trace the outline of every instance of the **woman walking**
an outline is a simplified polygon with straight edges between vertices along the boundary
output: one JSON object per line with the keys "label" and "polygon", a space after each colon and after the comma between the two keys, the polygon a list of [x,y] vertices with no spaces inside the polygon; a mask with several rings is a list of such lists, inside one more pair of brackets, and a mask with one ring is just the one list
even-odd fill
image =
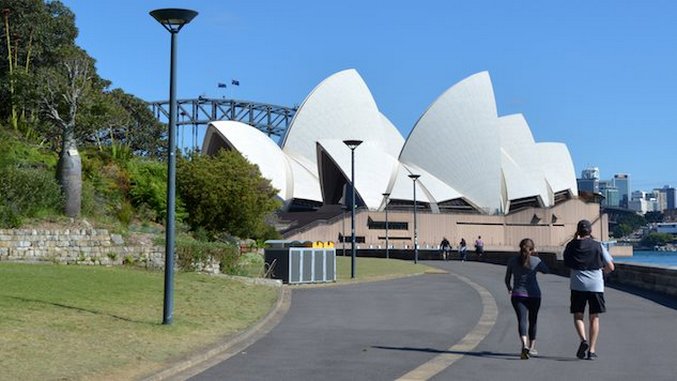
{"label": "woman walking", "polygon": [[[511,296],[511,302],[516,313],[518,324],[518,330],[522,346],[521,359],[526,359],[537,354],[535,346],[538,313],[541,302],[541,294],[536,276],[537,272],[548,273],[550,269],[537,257],[533,256],[535,252],[534,243],[531,239],[525,238],[519,243],[520,253],[509,259],[506,270],[505,281],[506,286]],[[511,277],[513,281],[511,286]]]}

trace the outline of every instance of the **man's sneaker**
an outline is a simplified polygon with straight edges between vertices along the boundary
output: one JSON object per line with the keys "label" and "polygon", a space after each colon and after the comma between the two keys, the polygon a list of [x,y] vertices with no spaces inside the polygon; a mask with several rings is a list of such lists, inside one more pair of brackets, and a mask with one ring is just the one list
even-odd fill
{"label": "man's sneaker", "polygon": [[530,356],[530,352],[528,348],[523,348],[521,352],[521,354],[520,358],[523,360],[529,359]]}
{"label": "man's sneaker", "polygon": [[597,356],[595,352],[588,352],[587,360],[596,360],[598,356]]}
{"label": "man's sneaker", "polygon": [[581,341],[576,354],[576,357],[580,359],[584,359],[587,351],[589,347],[587,341]]}
{"label": "man's sneaker", "polygon": [[532,348],[533,349],[529,349],[529,353],[530,357],[533,357],[538,355],[538,351],[537,350]]}

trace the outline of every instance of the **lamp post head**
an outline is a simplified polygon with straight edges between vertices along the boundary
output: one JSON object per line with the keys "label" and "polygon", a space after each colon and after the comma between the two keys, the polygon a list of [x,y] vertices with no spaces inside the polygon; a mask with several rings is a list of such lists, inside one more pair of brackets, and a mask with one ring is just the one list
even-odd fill
{"label": "lamp post head", "polygon": [[189,9],[167,8],[150,11],[150,15],[166,28],[171,33],[177,33],[182,27],[190,22],[193,18],[197,16],[198,12]]}
{"label": "lamp post head", "polygon": [[361,140],[343,140],[343,143],[347,146],[352,150],[353,150],[359,146],[363,141]]}
{"label": "lamp post head", "polygon": [[415,181],[422,175],[416,174],[411,174],[407,176],[412,179],[414,181]]}

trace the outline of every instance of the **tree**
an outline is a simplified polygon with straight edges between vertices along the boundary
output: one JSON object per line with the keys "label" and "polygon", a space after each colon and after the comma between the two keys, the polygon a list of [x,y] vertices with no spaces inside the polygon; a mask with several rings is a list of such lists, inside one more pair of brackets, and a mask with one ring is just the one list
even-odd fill
{"label": "tree", "polygon": [[214,236],[220,233],[225,233],[242,238],[265,238],[270,231],[264,219],[281,206],[276,198],[277,191],[272,186],[269,180],[262,178],[257,166],[250,163],[237,152],[222,150],[213,157],[196,155],[187,159],[183,158],[178,161],[177,172],[177,189],[188,213],[187,221],[193,230],[203,228]]}
{"label": "tree", "polygon": [[81,49],[74,46],[64,47],[60,52],[61,58],[56,66],[42,68],[38,75],[40,86],[38,93],[40,109],[49,121],[61,132],[61,147],[59,153],[59,161],[57,167],[57,178],[64,193],[64,212],[71,217],[76,217],[80,215],[82,180],[82,162],[77,148],[76,133],[76,122],[79,108],[88,98],[92,92],[99,90],[102,84],[97,84],[97,78],[94,67],[94,60]]}
{"label": "tree", "polygon": [[645,217],[646,221],[650,223],[658,223],[663,222],[663,217],[664,219],[663,213],[660,211],[653,211],[645,213]]}
{"label": "tree", "polygon": [[34,74],[39,68],[54,65],[58,59],[58,51],[65,46],[74,45],[77,34],[73,13],[59,1],[27,0],[0,0],[0,10],[2,10],[2,42],[0,46],[0,102],[0,115],[9,118],[12,125],[17,129],[19,120],[25,120],[34,118],[31,99],[27,94],[37,83]]}
{"label": "tree", "polygon": [[144,101],[118,88],[111,91],[105,91],[98,94],[94,94],[89,108],[83,111],[80,124],[81,129],[78,134],[79,140],[96,145],[100,150],[104,147],[111,147],[114,156],[121,147],[139,156],[154,157],[159,157],[164,153],[165,145],[166,128],[154,116]]}
{"label": "tree", "polygon": [[666,233],[662,233],[652,232],[641,240],[641,244],[646,247],[661,246],[673,241],[673,235]]}

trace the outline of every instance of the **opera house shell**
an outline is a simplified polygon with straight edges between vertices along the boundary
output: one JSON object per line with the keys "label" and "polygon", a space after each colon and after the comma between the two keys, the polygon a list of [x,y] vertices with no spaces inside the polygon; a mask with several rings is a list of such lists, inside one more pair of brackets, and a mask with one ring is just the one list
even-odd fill
{"label": "opera house shell", "polygon": [[271,180],[287,210],[307,210],[326,205],[345,204],[350,199],[351,151],[342,141],[348,139],[364,141],[355,151],[355,197],[357,206],[376,211],[386,208],[384,193],[389,193],[389,205],[393,208],[413,207],[412,181],[408,175],[420,174],[416,199],[418,207],[433,213],[457,212],[474,212],[487,215],[503,215],[524,207],[550,207],[577,194],[577,187],[573,164],[567,148],[563,143],[536,143],[522,114],[498,116],[490,77],[486,71],[468,77],[447,90],[425,110],[405,140],[394,125],[380,112],[365,82],[355,70],[350,69],[332,75],[316,86],[301,105],[279,145],[259,130],[237,121],[216,121],[209,124],[202,151],[212,155],[220,148],[235,149],[260,168],[262,175]]}

